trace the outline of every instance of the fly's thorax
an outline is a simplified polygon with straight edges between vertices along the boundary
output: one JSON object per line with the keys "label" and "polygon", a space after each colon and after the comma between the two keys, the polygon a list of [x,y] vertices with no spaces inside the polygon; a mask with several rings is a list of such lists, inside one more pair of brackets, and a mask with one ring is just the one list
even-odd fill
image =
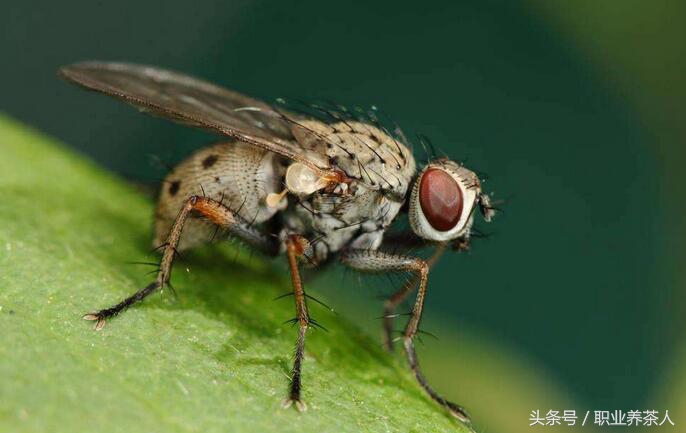
{"label": "fly's thorax", "polygon": [[293,184],[293,190],[309,192],[303,185],[312,187],[313,193],[293,196],[284,215],[282,237],[295,232],[318,239],[314,246],[316,258],[320,260],[347,247],[367,249],[376,249],[380,245],[384,232],[400,211],[415,171],[415,161],[408,147],[377,127],[363,122],[349,121],[327,124],[314,120],[306,120],[293,125],[293,135],[305,151],[319,151],[327,156],[329,163],[328,169],[339,173],[347,179],[336,187],[336,182],[329,183],[328,189],[313,180],[316,176],[305,176],[308,170],[292,165],[286,177],[286,185]]}
{"label": "fly's thorax", "polygon": [[411,152],[404,143],[394,138],[376,126],[357,121],[347,121],[327,124],[314,120],[301,121],[293,127],[293,135],[304,149],[319,149],[327,155],[331,167],[342,171],[349,178],[374,190],[383,190],[401,201],[408,189],[416,168],[415,161]]}
{"label": "fly's thorax", "polygon": [[292,199],[283,215],[284,226],[282,237],[296,232],[317,240],[313,245],[317,261],[323,261],[331,254],[346,248],[375,249],[379,247],[385,231],[400,211],[402,203],[391,199],[383,192],[360,184],[347,194],[328,193],[320,191],[298,201]]}

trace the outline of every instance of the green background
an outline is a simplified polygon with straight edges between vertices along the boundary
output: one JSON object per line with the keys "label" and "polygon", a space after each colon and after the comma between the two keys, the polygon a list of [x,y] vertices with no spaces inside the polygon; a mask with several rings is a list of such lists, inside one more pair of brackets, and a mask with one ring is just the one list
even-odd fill
{"label": "green background", "polygon": [[[383,107],[409,134],[424,133],[444,152],[489,175],[484,187],[506,201],[503,213],[491,224],[478,226],[493,236],[474,243],[471,253],[446,257],[432,274],[424,327],[440,340],[425,339],[429,375],[449,394],[468,406],[483,397],[461,393],[460,382],[478,380],[481,371],[451,369],[450,356],[459,356],[461,340],[496,348],[491,354],[527,369],[549,388],[574,402],[564,410],[675,409],[660,405],[683,337],[684,183],[686,74],[686,6],[679,2],[560,2],[526,1],[397,2],[187,1],[171,0],[166,2],[34,1],[13,4],[0,19],[0,48],[6,59],[0,69],[0,110],[68,143],[110,170],[137,181],[153,182],[165,175],[150,155],[172,164],[213,137],[143,115],[113,101],[79,91],[54,77],[57,66],[84,59],[123,60],[163,66],[197,75],[257,97],[329,98],[345,104]],[[343,313],[378,335],[380,305],[376,295],[393,290],[387,280],[338,276],[312,282]],[[529,409],[550,410],[546,392],[540,392]],[[516,423],[526,427],[529,413],[521,412]],[[505,410],[506,400],[490,411]]]}

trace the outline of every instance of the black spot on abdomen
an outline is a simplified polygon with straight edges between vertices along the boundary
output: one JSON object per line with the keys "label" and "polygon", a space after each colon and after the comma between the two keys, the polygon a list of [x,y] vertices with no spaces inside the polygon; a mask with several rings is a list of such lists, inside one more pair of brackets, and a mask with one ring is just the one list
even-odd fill
{"label": "black spot on abdomen", "polygon": [[218,158],[218,156],[213,154],[208,156],[202,161],[202,165],[204,169],[207,169],[211,167],[217,162]]}
{"label": "black spot on abdomen", "polygon": [[180,187],[180,181],[172,181],[169,186],[169,190],[168,191],[171,196],[175,196],[178,192]]}

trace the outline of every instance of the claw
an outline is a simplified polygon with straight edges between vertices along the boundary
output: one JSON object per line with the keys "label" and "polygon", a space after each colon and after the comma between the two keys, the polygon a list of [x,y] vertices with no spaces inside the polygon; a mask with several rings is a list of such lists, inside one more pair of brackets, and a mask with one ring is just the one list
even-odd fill
{"label": "claw", "polygon": [[288,409],[294,404],[295,409],[299,412],[303,412],[307,411],[307,407],[306,403],[301,400],[294,400],[290,398],[286,398],[282,403],[282,408],[284,409]]}
{"label": "claw", "polygon": [[307,411],[307,407],[306,403],[300,400],[296,400],[295,403],[296,410],[299,412],[303,412]]}
{"label": "claw", "polygon": [[446,402],[446,407],[452,416],[464,423],[468,425],[472,424],[469,416],[463,408],[455,404],[450,402]]}
{"label": "claw", "polygon": [[94,330],[99,331],[105,326],[105,319],[102,315],[95,313],[90,313],[83,316],[83,319],[89,321],[97,321],[94,326]]}

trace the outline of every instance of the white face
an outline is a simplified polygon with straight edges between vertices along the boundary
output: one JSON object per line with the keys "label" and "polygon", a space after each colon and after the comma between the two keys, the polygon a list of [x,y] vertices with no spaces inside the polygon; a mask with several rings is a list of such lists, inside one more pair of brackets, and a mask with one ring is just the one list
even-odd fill
{"label": "white face", "polygon": [[[451,160],[439,160],[429,163],[419,175],[413,187],[410,199],[409,219],[412,229],[419,237],[433,241],[448,241],[453,240],[466,233],[472,223],[474,207],[483,202],[478,175]],[[485,215],[489,221],[491,215]]]}

